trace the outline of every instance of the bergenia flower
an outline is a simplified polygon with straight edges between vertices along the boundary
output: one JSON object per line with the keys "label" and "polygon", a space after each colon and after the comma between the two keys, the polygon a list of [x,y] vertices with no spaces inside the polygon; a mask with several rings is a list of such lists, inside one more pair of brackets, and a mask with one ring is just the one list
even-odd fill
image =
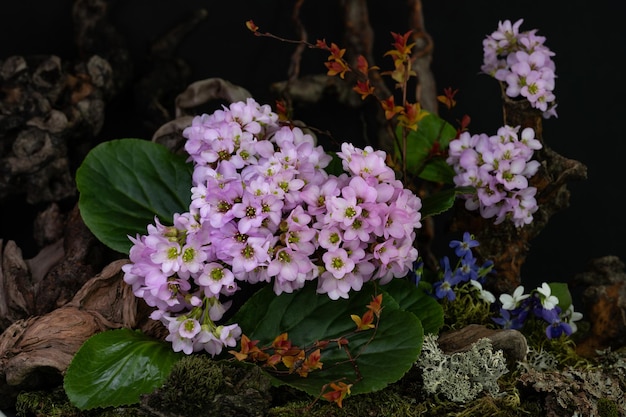
{"label": "bergenia flower", "polygon": [[175,350],[187,353],[203,350],[212,355],[220,354],[224,346],[233,346],[242,331],[235,325],[225,326],[218,324],[233,301],[229,299],[240,287],[239,282],[271,284],[275,294],[290,293],[303,287],[307,281],[317,280],[317,291],[333,299],[348,298],[351,291],[359,291],[366,281],[379,280],[381,284],[408,274],[419,255],[414,246],[416,228],[421,228],[421,200],[396,179],[394,172],[386,163],[386,153],[369,147],[361,149],[345,142],[338,154],[345,172],[337,177],[324,171],[332,159],[310,134],[297,127],[282,124],[270,107],[249,99],[194,118],[182,134],[186,139],[185,148],[194,167],[190,186],[192,197],[188,213],[174,214],[174,226],[162,225],[157,217],[154,225],[147,225],[147,235],[131,238],[130,263],[124,266],[125,280],[133,288],[134,294],[156,309],[150,316],[163,322],[170,332],[168,339]]}
{"label": "bergenia flower", "polygon": [[[497,134],[489,137],[485,134],[471,135],[466,131],[461,133],[459,138],[451,141],[446,162],[453,167],[456,174],[452,180],[458,187],[469,186],[476,188],[476,193],[465,196],[465,207],[469,210],[478,210],[483,218],[495,218],[495,225],[509,219],[517,227],[521,227],[532,222],[534,213],[539,209],[535,198],[536,188],[529,185],[529,180],[539,168],[539,162],[531,159],[535,150],[541,148],[541,143],[535,139],[535,131],[531,128],[525,128],[520,132],[521,126],[514,127],[506,125],[498,129]],[[463,251],[462,242],[455,243],[455,248]],[[463,244],[468,245],[471,241]]]}
{"label": "bergenia flower", "polygon": [[482,72],[491,76],[502,82],[506,95],[512,98],[522,97],[528,100],[531,105],[541,111],[545,119],[556,115],[556,106],[553,92],[555,85],[555,65],[552,58],[555,54],[544,45],[545,37],[537,36],[535,30],[520,32],[519,28],[524,20],[520,19],[514,23],[507,20],[499,23],[498,29],[486,37],[483,41],[484,61],[481,67]]}

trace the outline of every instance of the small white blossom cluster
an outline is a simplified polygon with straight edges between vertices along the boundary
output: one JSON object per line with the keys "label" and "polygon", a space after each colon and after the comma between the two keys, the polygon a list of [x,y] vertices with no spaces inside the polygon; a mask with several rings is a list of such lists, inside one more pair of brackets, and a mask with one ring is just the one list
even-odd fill
{"label": "small white blossom cluster", "polygon": [[314,137],[293,126],[281,123],[270,107],[249,99],[207,115],[196,116],[183,133],[187,140],[185,148],[194,164],[191,188],[192,196],[189,212],[175,215],[173,226],[164,226],[155,218],[155,225],[148,226],[148,235],[131,238],[130,263],[124,267],[125,281],[133,287],[134,293],[156,309],[152,316],[168,326],[174,350],[188,353],[204,350],[213,355],[219,354],[224,346],[234,346],[242,331],[237,325],[221,326],[216,325],[230,306],[230,296],[240,289],[240,283],[272,283],[275,294],[290,293],[303,287],[307,282],[316,280],[318,293],[325,294],[332,299],[349,298],[349,291],[359,291],[367,280],[378,280],[384,284],[396,277],[406,276],[419,256],[414,246],[415,230],[421,226],[421,200],[396,179],[394,171],[385,164],[385,153],[368,147],[362,150],[344,142],[338,154],[345,172],[338,176],[328,174],[324,169],[332,159],[320,146],[316,146]]}
{"label": "small white blossom cluster", "polygon": [[524,19],[521,19],[512,24],[509,20],[499,22],[498,29],[483,40],[484,62],[481,68],[482,72],[492,76],[506,85],[505,94],[511,98],[522,97],[528,100],[532,106],[543,112],[543,117],[548,118],[556,115],[555,96],[553,92],[555,85],[555,64],[552,58],[555,54],[544,45],[545,37],[535,35],[537,30],[522,32],[518,31]]}
{"label": "small white blossom cluster", "polygon": [[476,193],[466,196],[465,207],[469,210],[478,210],[483,218],[495,218],[495,225],[509,219],[518,227],[531,223],[538,208],[535,196],[537,189],[529,185],[528,181],[538,170],[540,163],[532,158],[534,150],[541,149],[541,142],[534,137],[534,129],[525,127],[519,135],[520,127],[502,126],[494,137],[484,134],[472,135],[468,132],[462,132],[458,139],[452,140],[449,145],[449,155],[446,162],[454,168],[456,174],[453,180],[457,186],[471,186],[476,188]]}

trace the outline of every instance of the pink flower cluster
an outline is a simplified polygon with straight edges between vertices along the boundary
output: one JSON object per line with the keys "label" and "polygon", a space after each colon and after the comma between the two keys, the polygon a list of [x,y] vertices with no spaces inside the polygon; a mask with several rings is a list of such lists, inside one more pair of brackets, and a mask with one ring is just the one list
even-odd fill
{"label": "pink flower cluster", "polygon": [[536,173],[540,165],[539,161],[531,160],[534,151],[542,148],[541,142],[534,137],[534,129],[526,128],[518,135],[520,127],[503,126],[499,129],[496,135],[490,137],[485,134],[473,135],[464,131],[459,138],[450,142],[447,161],[455,170],[454,182],[458,186],[472,186],[476,188],[476,194],[466,197],[465,206],[468,210],[478,210],[483,218],[496,217],[495,224],[501,223],[506,219],[510,219],[518,228],[533,221],[533,214],[538,208],[535,198],[536,188],[529,185],[528,179]]}
{"label": "pink flower cluster", "polygon": [[544,118],[557,117],[554,91],[555,84],[555,64],[552,58],[555,54],[544,45],[545,37],[535,35],[537,30],[518,32],[523,20],[522,18],[513,24],[508,20],[499,23],[498,30],[486,37],[483,42],[484,60],[481,71],[506,84],[506,95],[513,98],[520,96],[528,100],[533,107],[542,111]]}
{"label": "pink flower cluster", "polygon": [[196,116],[183,133],[187,140],[185,148],[194,164],[192,195],[189,212],[174,215],[174,226],[163,226],[156,218],[155,225],[148,226],[148,235],[131,238],[130,264],[124,267],[126,282],[133,286],[134,293],[156,309],[152,316],[167,325],[174,350],[189,353],[203,349],[214,355],[220,353],[223,346],[233,346],[242,332],[237,325],[221,326],[216,325],[232,302],[227,300],[239,289],[238,283],[271,282],[275,294],[290,293],[303,287],[307,281],[317,280],[317,292],[333,299],[348,298],[351,290],[357,291],[370,279],[384,283],[408,273],[418,255],[414,245],[416,228],[421,227],[421,200],[396,180],[393,170],[385,164],[385,153],[368,147],[362,150],[344,142],[338,154],[345,172],[337,177],[324,171],[332,159],[315,141],[314,137],[297,127],[280,123],[270,107],[248,99],[208,115]]}

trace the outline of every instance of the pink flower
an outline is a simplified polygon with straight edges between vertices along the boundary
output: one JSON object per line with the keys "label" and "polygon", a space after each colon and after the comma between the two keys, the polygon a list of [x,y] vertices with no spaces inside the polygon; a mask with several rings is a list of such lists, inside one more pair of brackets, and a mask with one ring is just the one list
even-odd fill
{"label": "pink flower", "polygon": [[230,270],[219,263],[215,262],[205,263],[202,273],[194,280],[203,290],[206,297],[217,297],[225,288],[228,289],[236,286],[235,282],[234,275]]}
{"label": "pink flower", "polygon": [[[308,281],[318,279],[318,292],[332,299],[348,298],[351,291],[359,291],[365,282],[376,278],[385,283],[392,278],[406,275],[418,252],[412,245],[415,239],[415,229],[421,227],[420,218],[421,200],[403,186],[385,162],[386,154],[369,146],[361,149],[345,142],[338,154],[345,172],[336,177],[323,170],[332,160],[312,135],[296,127],[280,123],[270,107],[249,99],[222,108],[209,115],[196,116],[182,134],[188,139],[185,147],[194,165],[191,188],[192,197],[188,212],[174,215],[174,226],[165,226],[157,219],[147,227],[147,235],[131,238],[130,264],[123,267],[125,281],[132,286],[134,294],[156,309],[150,316],[166,324],[174,350],[187,353],[204,350],[213,356],[221,353],[224,346],[234,346],[242,331],[235,323],[227,326],[218,324],[232,303],[231,297],[239,290],[238,281],[250,283],[265,282],[272,284],[275,294],[297,291]],[[468,172],[479,161],[478,157],[466,163]],[[486,143],[473,152],[491,152]],[[522,194],[516,205],[522,207]]]}
{"label": "pink flower", "polygon": [[354,269],[355,265],[354,261],[350,259],[347,252],[343,248],[339,248],[332,251],[325,252],[322,256],[326,270],[330,272],[335,278],[342,278],[345,274],[350,272]]}
{"label": "pink flower", "polygon": [[329,213],[328,218],[333,221],[341,224],[345,227],[350,226],[361,213],[362,209],[357,203],[356,192],[355,190],[349,187],[344,187],[341,192],[341,197],[331,197],[330,201],[326,203]]}

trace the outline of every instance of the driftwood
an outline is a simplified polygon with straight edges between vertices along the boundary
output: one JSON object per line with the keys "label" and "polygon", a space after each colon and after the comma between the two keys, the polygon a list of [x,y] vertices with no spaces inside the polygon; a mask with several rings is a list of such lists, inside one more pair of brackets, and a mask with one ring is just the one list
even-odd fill
{"label": "driftwood", "polygon": [[507,329],[491,329],[483,325],[471,324],[459,329],[446,332],[440,335],[437,340],[438,345],[444,353],[449,354],[467,351],[480,339],[487,338],[491,341],[493,350],[502,350],[510,366],[514,367],[517,362],[525,361],[527,356],[528,348],[527,340],[522,333],[517,330]]}
{"label": "driftwood", "polygon": [[[139,299],[135,297],[130,287],[123,282],[121,266],[129,261],[123,259],[112,262],[103,269],[101,273],[90,279],[76,294],[70,302],[42,316],[34,316],[16,321],[0,335],[0,398],[14,400],[18,391],[26,389],[38,389],[57,385],[75,353],[86,340],[94,334],[105,330],[123,327],[140,329],[146,333],[158,337],[164,337],[164,330],[160,323],[149,319],[150,309]],[[0,407],[10,406],[8,402]]]}
{"label": "driftwood", "polygon": [[[110,251],[100,243],[86,227],[76,206],[64,220],[61,238],[47,245],[32,259],[23,259],[21,250],[14,241],[0,242],[0,330],[3,330],[15,321],[37,315],[43,315],[69,302],[86,281],[98,273],[113,256]],[[48,238],[54,238],[60,232],[56,228],[42,228],[39,236],[44,243]],[[61,222],[62,218],[55,218],[55,221]],[[51,218],[51,214],[42,218]]]}

